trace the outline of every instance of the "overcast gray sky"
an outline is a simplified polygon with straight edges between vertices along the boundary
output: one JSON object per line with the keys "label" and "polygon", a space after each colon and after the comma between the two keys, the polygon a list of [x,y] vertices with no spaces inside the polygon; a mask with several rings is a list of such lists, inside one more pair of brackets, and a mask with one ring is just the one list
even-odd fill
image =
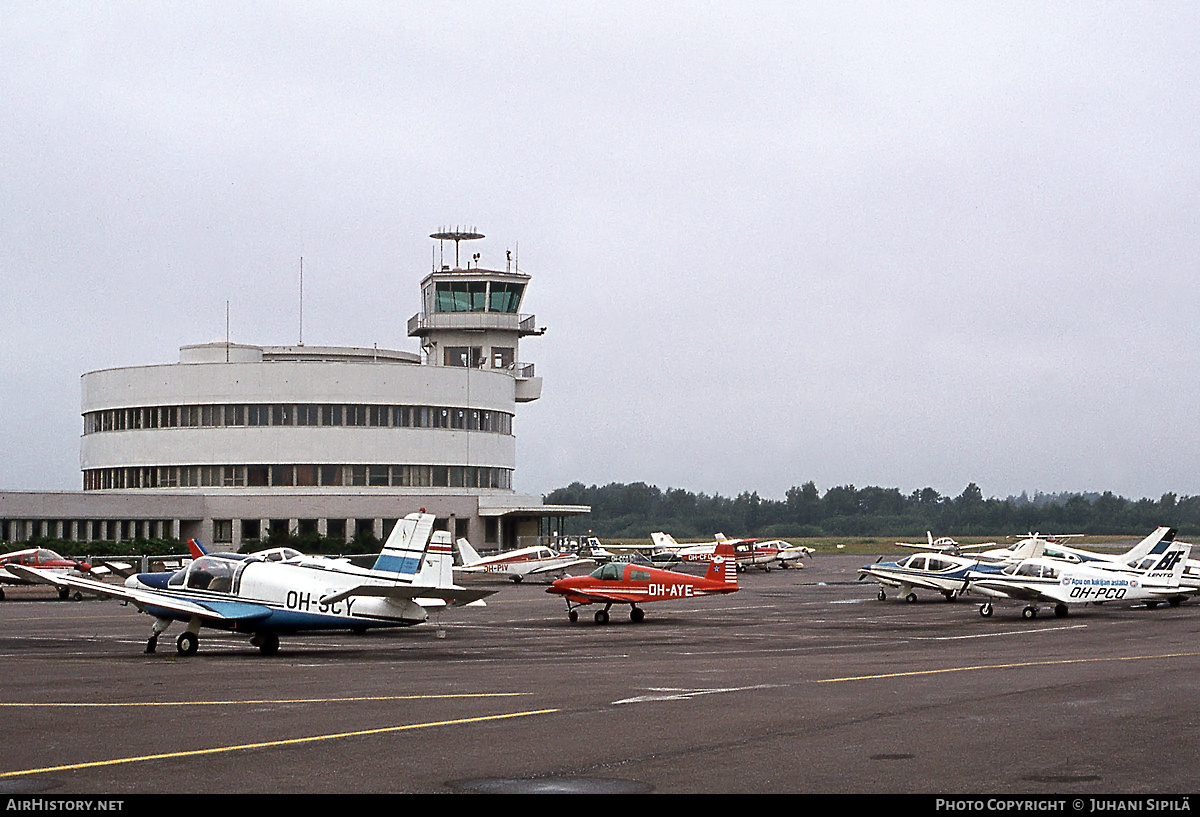
{"label": "overcast gray sky", "polygon": [[1131,498],[1200,493],[1200,280],[1200,3],[302,3],[8,3],[0,4],[0,378],[0,489],[79,489],[80,374],[96,368],[177,361],[179,345],[224,338],[227,300],[235,342],[278,344],[298,341],[298,260],[305,264],[304,342],[418,349],[404,330],[431,262],[430,232],[444,225],[473,225],[489,237],[471,248],[496,267],[512,247],[532,280],[524,306],[549,331],[520,349],[545,380],[542,400],[519,407],[517,490],[537,494],[571,483],[641,482],[728,495],[751,489],[774,499],[804,481],[960,492],[974,480],[986,495],[1107,489]]}

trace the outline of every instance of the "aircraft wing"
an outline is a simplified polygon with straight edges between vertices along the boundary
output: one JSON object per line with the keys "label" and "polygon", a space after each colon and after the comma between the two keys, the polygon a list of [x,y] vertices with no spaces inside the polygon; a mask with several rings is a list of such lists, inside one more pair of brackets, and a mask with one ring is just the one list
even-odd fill
{"label": "aircraft wing", "polygon": [[991,595],[1029,602],[1052,602],[1057,603],[1061,600],[1043,593],[1036,588],[1021,584],[992,579],[973,580],[968,583],[968,590],[977,590]]}
{"label": "aircraft wing", "polygon": [[117,561],[101,560],[94,560],[92,568],[90,572],[95,575],[102,576],[111,572],[125,578],[133,574],[133,567],[129,563]]}
{"label": "aircraft wing", "polygon": [[933,552],[945,552],[955,549],[941,545],[935,545],[928,543],[915,543],[895,542],[894,545],[901,547],[928,551]]}
{"label": "aircraft wing", "polygon": [[18,574],[30,581],[78,590],[128,602],[144,612],[149,608],[164,609],[177,613],[224,621],[247,621],[269,617],[272,611],[265,606],[237,601],[187,599],[173,593],[146,589],[137,589],[85,579],[48,573],[24,566],[15,566],[19,568]]}
{"label": "aircraft wing", "polygon": [[441,587],[410,585],[397,585],[363,584],[321,598],[320,603],[329,605],[353,596],[366,596],[403,599],[418,601],[424,599],[438,599],[448,602],[453,606],[464,606],[477,602],[498,591],[470,589],[454,587]]}
{"label": "aircraft wing", "polygon": [[596,560],[588,558],[582,558],[563,563],[558,563],[542,566],[531,570],[528,574],[532,575],[550,572],[557,572],[574,567],[583,566],[593,566],[597,564]]}
{"label": "aircraft wing", "polygon": [[646,592],[630,593],[589,590],[576,590],[570,592],[569,598],[576,600],[582,599],[589,603],[600,602],[623,603],[638,603],[646,601]]}

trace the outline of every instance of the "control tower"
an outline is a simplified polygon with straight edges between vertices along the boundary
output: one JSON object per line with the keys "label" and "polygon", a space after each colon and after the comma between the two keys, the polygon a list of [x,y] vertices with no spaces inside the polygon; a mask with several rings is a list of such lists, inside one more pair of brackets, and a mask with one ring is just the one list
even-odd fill
{"label": "control tower", "polygon": [[[472,229],[442,229],[430,235],[438,242],[442,258],[435,260],[432,271],[421,282],[421,311],[408,321],[408,336],[420,338],[424,364],[436,366],[455,367],[506,373],[514,377],[516,402],[528,402],[540,398],[542,381],[534,375],[534,364],[520,362],[519,342],[522,337],[544,334],[545,329],[536,327],[536,316],[521,314],[520,309],[530,276],[520,273],[509,252],[503,271],[481,267],[479,253],[469,256],[464,267],[460,259],[460,242],[482,239],[483,235]],[[454,241],[454,263],[451,267],[444,259],[447,241]]]}

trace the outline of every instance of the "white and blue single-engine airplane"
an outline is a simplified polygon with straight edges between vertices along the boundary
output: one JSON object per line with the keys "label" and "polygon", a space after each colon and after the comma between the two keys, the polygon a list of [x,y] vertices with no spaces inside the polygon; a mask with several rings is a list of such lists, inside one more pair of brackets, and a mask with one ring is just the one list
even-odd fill
{"label": "white and blue single-engine airplane", "polygon": [[[1144,560],[1145,568],[1120,568],[1110,565],[1072,563],[1060,559],[1038,556],[1007,565],[1001,571],[973,572],[968,574],[968,591],[996,598],[1025,601],[1022,616],[1030,620],[1038,614],[1038,603],[1052,604],[1056,617],[1067,616],[1071,603],[1142,602],[1152,607],[1164,602],[1174,606],[1200,591],[1200,587],[1182,583],[1181,579],[1192,545],[1171,540],[1160,552]],[[986,601],[980,607],[980,616],[989,617],[993,614],[992,602]]]}
{"label": "white and blue single-engine airplane", "polygon": [[999,570],[998,566],[981,564],[978,558],[972,558],[936,551],[928,553],[917,553],[892,562],[881,561],[859,568],[859,581],[868,577],[879,583],[878,600],[886,600],[888,588],[898,589],[901,596],[910,603],[918,601],[915,589],[931,590],[940,593],[950,602],[967,588],[967,576],[973,571]]}
{"label": "white and blue single-engine airplane", "polygon": [[187,622],[187,629],[177,639],[178,653],[191,656],[198,649],[200,628],[206,627],[250,634],[250,642],[265,655],[277,653],[280,634],[342,629],[360,633],[372,628],[407,626],[427,621],[430,609],[484,604],[481,599],[496,591],[459,588],[452,581],[452,541],[448,532],[432,530],[435,516],[414,512],[397,523],[372,568],[360,568],[345,562],[315,558],[276,562],[255,555],[207,554],[176,573],[146,573],[130,576],[123,586],[55,574],[22,566],[12,566],[24,579],[98,594],[128,603],[155,619],[145,652],[154,653],[159,635],[175,620]]}

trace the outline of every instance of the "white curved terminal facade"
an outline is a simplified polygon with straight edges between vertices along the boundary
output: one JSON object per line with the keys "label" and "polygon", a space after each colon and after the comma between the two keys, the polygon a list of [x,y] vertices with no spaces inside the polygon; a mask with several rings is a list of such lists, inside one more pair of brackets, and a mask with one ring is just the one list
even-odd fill
{"label": "white curved terminal facade", "polygon": [[442,526],[487,548],[508,549],[561,530],[566,517],[589,511],[583,506],[544,506],[539,498],[515,495],[516,443],[514,421],[518,404],[540,398],[541,380],[518,356],[520,338],[543,333],[532,316],[519,314],[529,276],[512,270],[468,269],[435,268],[422,282],[422,308],[408,323],[408,334],[421,340],[421,354],[373,348],[270,346],[218,343],[182,347],[178,363],[104,369],[83,374],[81,459],[84,493],[0,493],[0,540],[21,541],[38,536],[83,540],[176,537],[193,537],[227,546],[282,533],[352,538],[368,532],[383,539],[397,519],[422,508],[437,516]]}
{"label": "white curved terminal facade", "polygon": [[506,372],[421,365],[417,356],[386,350],[237,347],[236,359],[225,362],[225,344],[182,348],[180,364],[102,370],[83,375],[83,435],[80,456],[86,490],[173,488],[282,488],[305,487],[351,490],[365,487],[511,489],[516,456],[512,425],[515,408],[515,378]]}

